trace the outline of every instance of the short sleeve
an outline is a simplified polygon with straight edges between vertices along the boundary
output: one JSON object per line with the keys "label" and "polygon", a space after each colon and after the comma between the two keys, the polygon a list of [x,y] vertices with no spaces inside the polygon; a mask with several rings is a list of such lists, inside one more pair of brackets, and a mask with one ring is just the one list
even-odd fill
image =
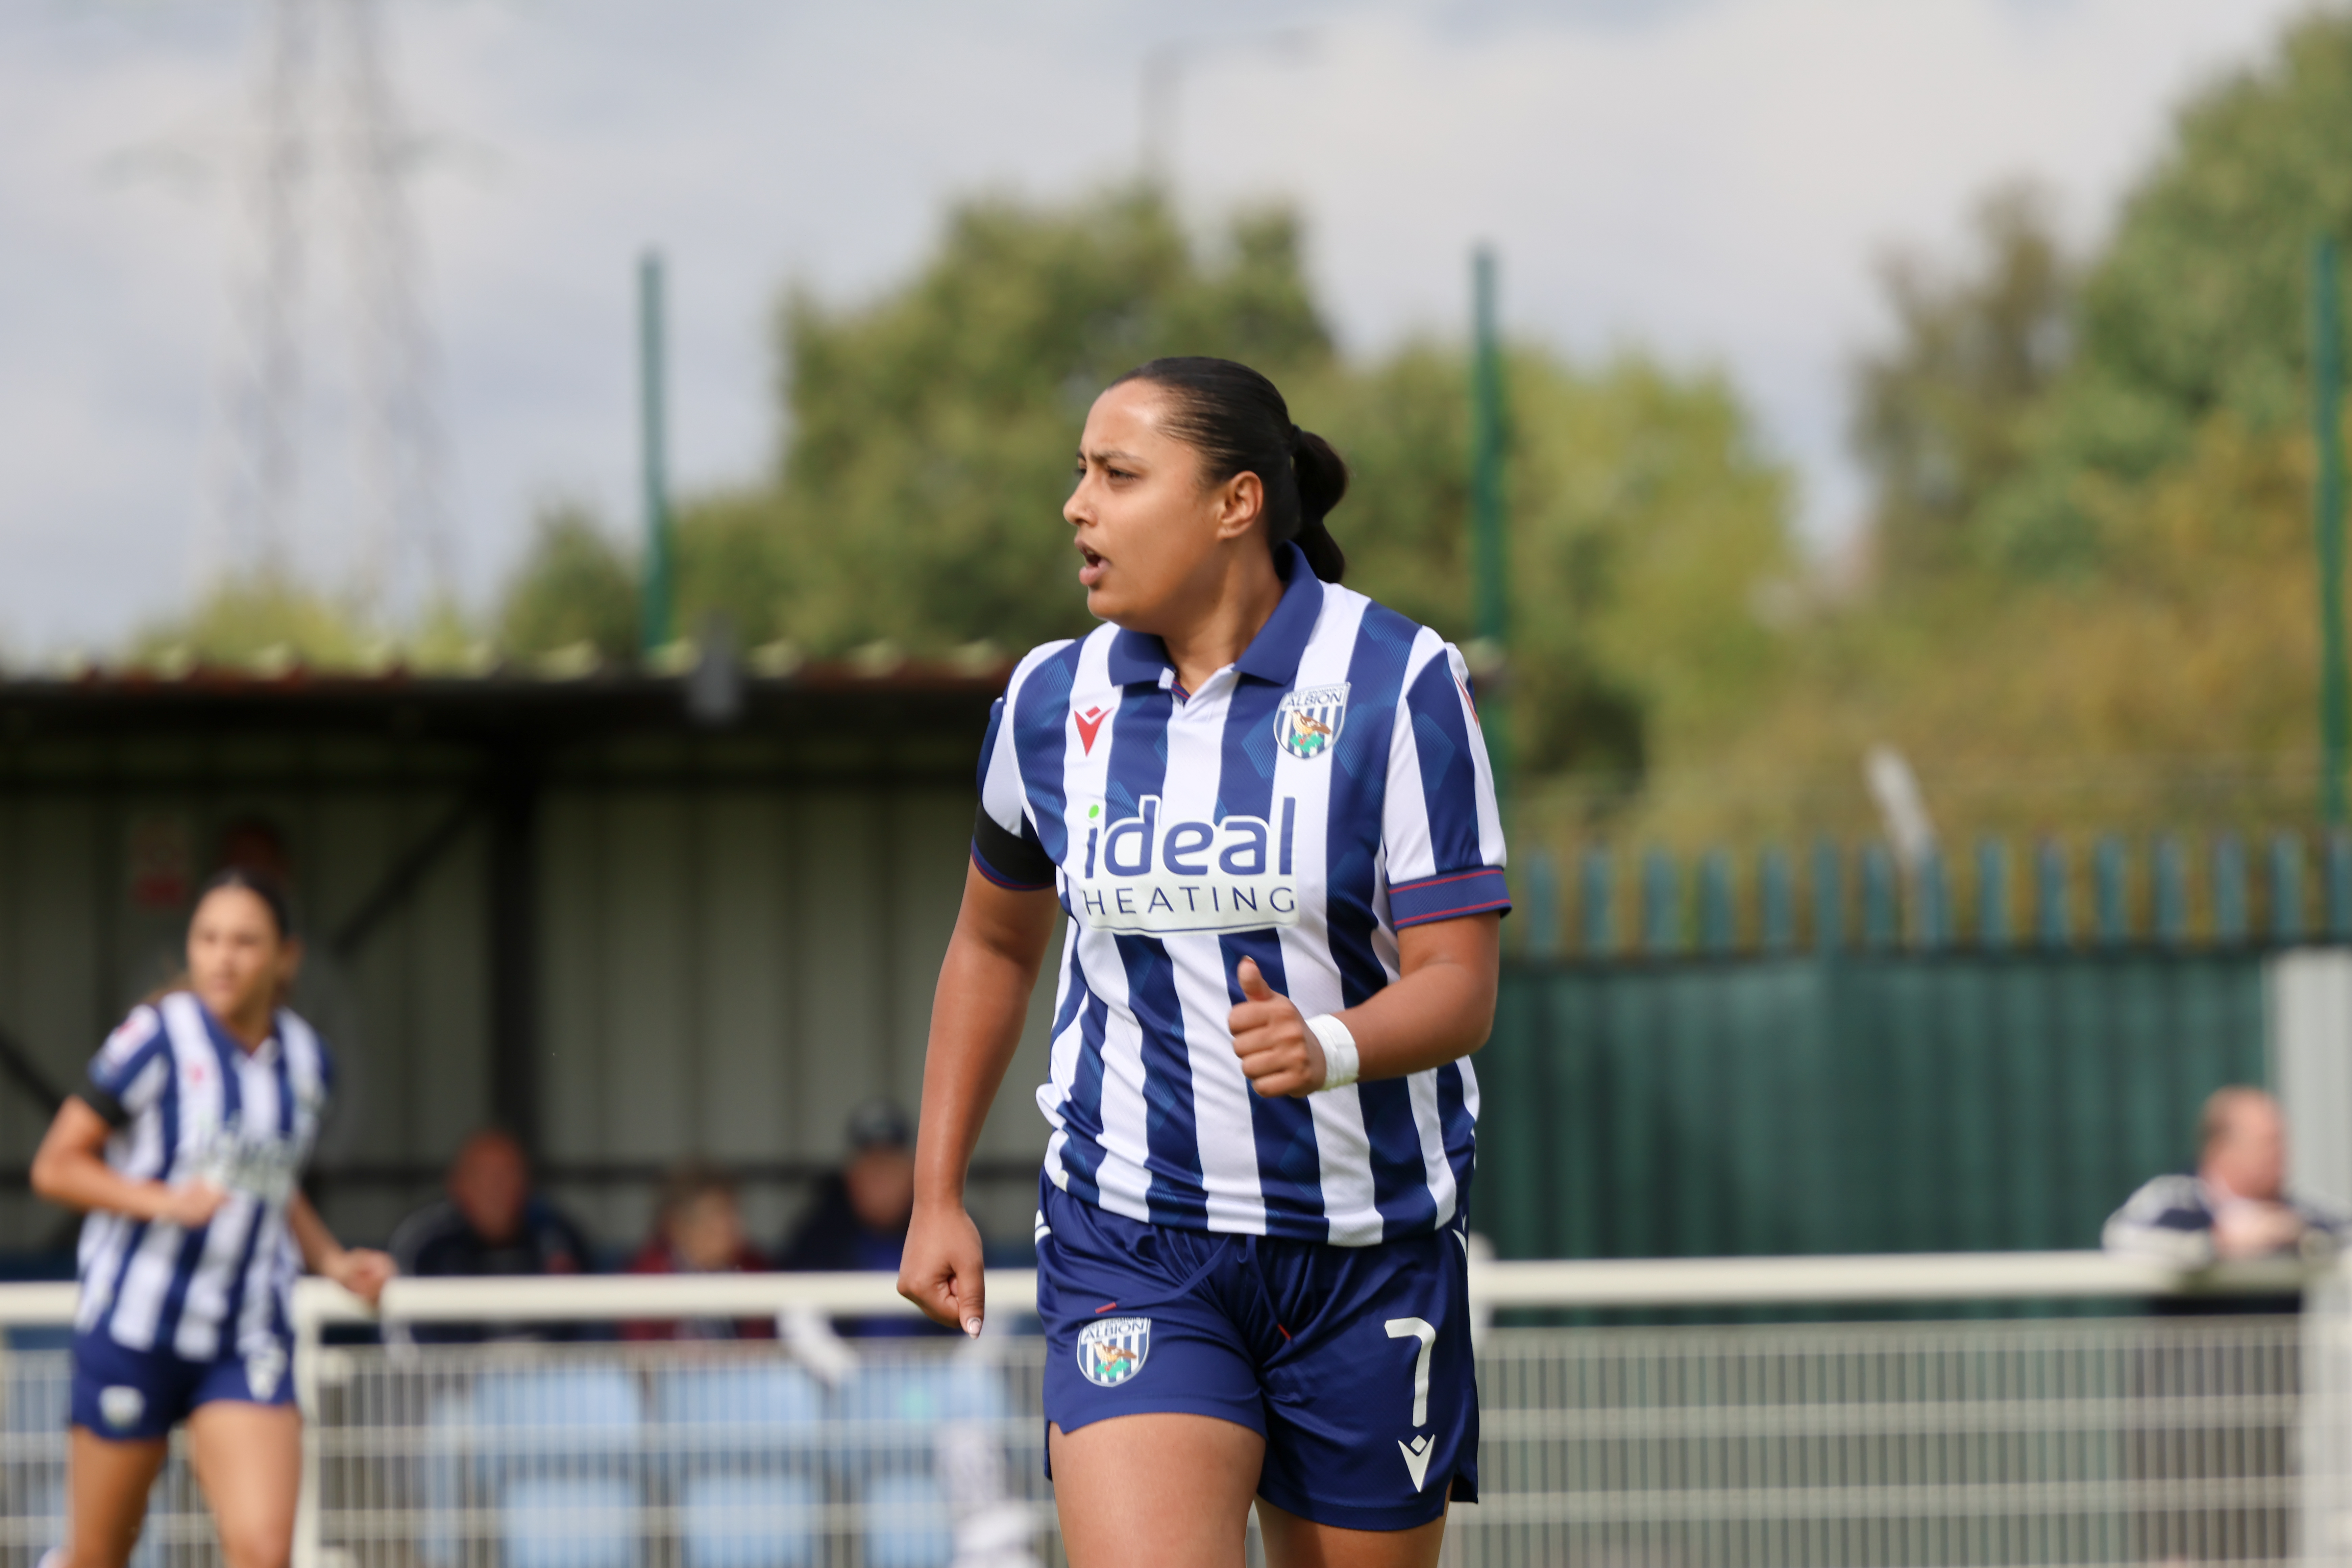
{"label": "short sleeve", "polygon": [[977,782],[980,798],[971,853],[976,869],[992,882],[1013,890],[1030,891],[1053,887],[1056,869],[1028,819],[1013,738],[1005,721],[1007,698],[999,698],[992,707],[982,752]]}
{"label": "short sleeve", "polygon": [[121,1128],[156,1102],[168,1071],[169,1047],[162,1019],[154,1008],[142,1005],[113,1032],[89,1064],[86,1079],[74,1092],[112,1127]]}
{"label": "short sleeve", "polygon": [[1397,929],[1482,913],[1507,911],[1510,902],[1504,874],[1506,852],[1490,762],[1464,661],[1457,649],[1424,629],[1416,640],[1393,726],[1383,826],[1391,925]]}

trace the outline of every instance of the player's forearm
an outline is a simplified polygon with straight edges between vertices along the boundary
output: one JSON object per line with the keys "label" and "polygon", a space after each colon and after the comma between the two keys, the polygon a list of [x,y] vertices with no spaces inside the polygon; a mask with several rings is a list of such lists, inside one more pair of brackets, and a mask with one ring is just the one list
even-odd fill
{"label": "player's forearm", "polygon": [[924,1075],[916,1179],[919,1201],[960,1203],[980,1132],[1018,1046],[1039,963],[978,939],[960,925],[943,963],[935,997]]}
{"label": "player's forearm", "polygon": [[1499,967],[1499,917],[1487,915],[1405,931],[1402,977],[1360,1005],[1338,1013],[1359,1048],[1360,1079],[1370,1080],[1402,1077],[1453,1062],[1481,1048],[1492,1032]]}
{"label": "player's forearm", "polygon": [[1453,965],[1435,965],[1389,985],[1363,1005],[1337,1014],[1358,1045],[1360,1079],[1373,1080],[1402,1077],[1453,1062],[1479,1049],[1491,1033],[1494,1004],[1493,988]]}
{"label": "player's forearm", "polygon": [[96,1155],[79,1150],[45,1150],[37,1156],[30,1173],[30,1184],[37,1194],[47,1201],[79,1211],[102,1211],[151,1221],[160,1215],[170,1191],[161,1183],[122,1176]]}
{"label": "player's forearm", "polygon": [[288,1224],[306,1267],[313,1273],[327,1275],[344,1255],[345,1250],[304,1195],[298,1192],[289,1199],[287,1209]]}

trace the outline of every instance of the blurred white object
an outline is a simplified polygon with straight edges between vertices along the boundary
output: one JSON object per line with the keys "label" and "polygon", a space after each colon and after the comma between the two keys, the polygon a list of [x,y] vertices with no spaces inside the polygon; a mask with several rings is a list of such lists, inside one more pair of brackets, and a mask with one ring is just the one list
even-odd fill
{"label": "blurred white object", "polygon": [[834,1330],[830,1319],[812,1306],[799,1306],[779,1312],[776,1320],[778,1334],[800,1363],[827,1385],[837,1388],[856,1372],[860,1361],[855,1350]]}
{"label": "blurred white object", "polygon": [[1916,775],[1904,755],[1892,745],[1874,745],[1865,755],[1864,767],[1866,785],[1879,812],[1889,839],[1905,866],[1917,866],[1935,847],[1936,836]]}

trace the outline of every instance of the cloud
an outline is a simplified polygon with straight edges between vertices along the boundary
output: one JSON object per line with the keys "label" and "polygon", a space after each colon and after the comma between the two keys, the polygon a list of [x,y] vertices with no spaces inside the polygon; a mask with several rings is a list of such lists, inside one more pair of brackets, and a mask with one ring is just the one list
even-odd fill
{"label": "cloud", "polygon": [[[1808,478],[1807,528],[1826,536],[1851,521],[1858,493],[1840,447],[1843,364],[1877,325],[1870,259],[1893,240],[1948,238],[1975,192],[2013,172],[2047,178],[2087,234],[2161,143],[2169,106],[2212,70],[2258,55],[2294,0],[1701,0],[1253,5],[1211,0],[1184,14],[1197,49],[1180,79],[1171,160],[1188,209],[1203,217],[1268,193],[1299,199],[1312,222],[1313,263],[1349,343],[1369,350],[1462,320],[1470,247],[1500,247],[1511,326],[1585,354],[1632,342],[1730,371]],[[530,508],[553,491],[587,496],[625,526],[635,505],[632,271],[641,248],[658,244],[672,269],[675,468],[689,486],[749,477],[772,458],[771,308],[788,279],[845,300],[875,292],[919,259],[947,199],[981,187],[1071,195],[1132,171],[1141,60],[1171,37],[1163,7],[1054,0],[782,8],[749,0],[416,0],[387,10],[404,94],[445,152],[415,177],[451,459],[450,511],[467,587],[484,599],[525,538]],[[18,648],[105,643],[183,595],[206,492],[210,394],[230,328],[220,269],[236,216],[227,185],[110,177],[125,147],[215,149],[237,121],[248,13],[181,0],[131,6],[15,8],[0,16],[0,92],[25,132],[0,146],[0,326],[12,348],[1,363],[0,635]],[[1267,29],[1307,26],[1316,46],[1305,54],[1253,46]],[[305,559],[337,560],[331,540],[310,537]]]}

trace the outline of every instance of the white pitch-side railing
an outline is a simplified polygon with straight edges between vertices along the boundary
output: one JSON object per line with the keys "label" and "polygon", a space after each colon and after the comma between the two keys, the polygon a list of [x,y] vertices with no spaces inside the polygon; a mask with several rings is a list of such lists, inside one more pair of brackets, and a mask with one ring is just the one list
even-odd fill
{"label": "white pitch-side railing", "polygon": [[[2267,1319],[1978,1321],[1864,1323],[1494,1331],[1481,1349],[1483,1507],[1456,1513],[1449,1560],[1517,1563],[1569,1560],[1832,1568],[2166,1561],[2352,1562],[2352,1272],[2281,1262],[2184,1273],[2165,1264],[2086,1253],[1473,1263],[1472,1295],[1480,1310],[1818,1307],[2289,1293],[2311,1287],[2303,1323]],[[698,1366],[772,1377],[789,1356],[737,1346],[357,1347],[321,1344],[330,1325],[841,1317],[911,1313],[887,1275],[778,1275],[395,1280],[376,1313],[321,1279],[296,1291],[297,1384],[307,1412],[300,1568],[412,1561],[434,1568],[518,1563],[517,1530],[557,1531],[546,1568],[598,1568],[594,1511],[518,1516],[519,1496],[625,1495],[630,1568],[742,1568],[737,1524],[778,1562],[1013,1563],[1051,1520],[1036,1469],[1039,1342],[992,1334],[979,1346],[882,1344],[855,1378],[833,1367],[799,1436],[775,1437],[792,1456],[748,1468],[740,1413],[709,1427],[667,1392]],[[484,1436],[520,1364],[604,1376],[633,1402],[628,1451],[574,1447],[549,1459],[537,1426]],[[30,1562],[42,1539],[26,1509],[54,1508],[62,1472],[45,1442],[11,1418],[0,1489],[0,1563]],[[881,1415],[856,1378],[950,1363],[987,1396],[951,1420],[920,1402]],[[0,1286],[0,1326],[70,1323],[72,1285]],[[1032,1272],[990,1270],[987,1306],[998,1326],[1034,1311]],[[158,1529],[184,1543],[171,1563],[209,1561],[192,1511]],[[749,1475],[762,1503],[757,1518],[704,1505]],[[61,1386],[63,1356],[23,1354],[10,1374]],[[965,1494],[981,1473],[1002,1504],[975,1509]],[[919,1469],[937,1495],[888,1491]],[[929,1535],[906,1522],[942,1510]]]}

